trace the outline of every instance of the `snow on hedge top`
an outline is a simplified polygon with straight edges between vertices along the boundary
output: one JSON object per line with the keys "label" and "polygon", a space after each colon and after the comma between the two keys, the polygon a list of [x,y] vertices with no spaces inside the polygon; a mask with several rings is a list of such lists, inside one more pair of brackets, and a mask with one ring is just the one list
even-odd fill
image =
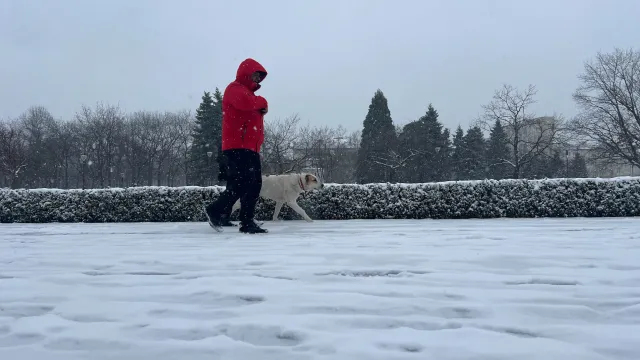
{"label": "snow on hedge top", "polygon": [[[426,188],[424,187],[436,188],[452,186],[474,186],[491,183],[491,184],[512,185],[527,183],[532,185],[536,188],[541,185],[548,185],[557,186],[563,183],[569,182],[582,184],[587,183],[615,183],[623,185],[640,182],[640,176],[621,176],[623,177],[605,178],[563,178],[541,179],[530,180],[524,179],[511,179],[493,180],[491,179],[479,180],[450,181],[427,183],[379,183],[357,184],[353,183],[349,184],[325,183],[325,187],[332,188],[340,187],[357,188],[364,190],[383,187],[412,188]],[[158,186],[142,186],[123,188],[116,187],[99,189],[66,189],[48,188],[24,189],[15,189],[1,188],[0,192],[5,191],[53,192],[77,192],[92,193],[108,191],[116,192],[125,191],[129,193],[142,193],[150,191],[161,193],[181,191],[213,190],[216,192],[220,192],[224,190],[224,186],[214,185],[216,186],[182,186],[178,187]]]}
{"label": "snow on hedge top", "polygon": [[462,180],[438,182],[426,183],[379,183],[357,184],[343,184],[325,183],[325,186],[344,186],[365,188],[387,186],[407,188],[440,187],[442,186],[461,185],[473,186],[490,183],[512,185],[525,183],[557,185],[564,182],[585,183],[593,182],[594,183],[617,183],[640,182],[640,177],[623,176],[625,177],[605,178],[562,178],[540,179],[529,180],[527,179],[509,179],[495,180],[491,179],[479,180]]}

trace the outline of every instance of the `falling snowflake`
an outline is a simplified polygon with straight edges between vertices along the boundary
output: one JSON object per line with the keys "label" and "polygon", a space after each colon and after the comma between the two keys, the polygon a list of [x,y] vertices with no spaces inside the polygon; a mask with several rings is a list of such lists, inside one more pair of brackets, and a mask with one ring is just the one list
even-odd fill
{"label": "falling snowflake", "polygon": [[86,163],[90,166],[93,164],[93,161],[90,160]]}

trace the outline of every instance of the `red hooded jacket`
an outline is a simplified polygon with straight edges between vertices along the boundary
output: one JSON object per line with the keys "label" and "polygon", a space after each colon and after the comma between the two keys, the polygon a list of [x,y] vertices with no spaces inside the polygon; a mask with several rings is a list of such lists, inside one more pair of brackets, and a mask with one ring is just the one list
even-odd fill
{"label": "red hooded jacket", "polygon": [[222,150],[239,149],[248,149],[260,153],[260,148],[264,141],[264,130],[263,115],[260,110],[268,108],[268,104],[265,98],[254,94],[261,86],[251,80],[251,75],[255,72],[263,72],[263,80],[267,73],[263,66],[250,58],[243,61],[237,70],[236,79],[227,86],[223,95],[222,106],[223,111],[222,128]]}

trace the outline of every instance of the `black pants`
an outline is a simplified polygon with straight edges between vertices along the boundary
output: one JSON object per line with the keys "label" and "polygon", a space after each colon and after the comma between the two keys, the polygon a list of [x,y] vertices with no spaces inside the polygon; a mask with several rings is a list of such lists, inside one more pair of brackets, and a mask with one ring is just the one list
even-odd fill
{"label": "black pants", "polygon": [[242,223],[250,222],[254,217],[256,204],[258,200],[262,184],[261,164],[260,155],[256,152],[245,149],[233,149],[223,151],[224,159],[226,163],[226,173],[224,176],[227,183],[226,188],[220,195],[217,201],[210,205],[215,213],[227,217],[230,213],[233,205],[239,198],[241,203],[240,215],[239,218]]}

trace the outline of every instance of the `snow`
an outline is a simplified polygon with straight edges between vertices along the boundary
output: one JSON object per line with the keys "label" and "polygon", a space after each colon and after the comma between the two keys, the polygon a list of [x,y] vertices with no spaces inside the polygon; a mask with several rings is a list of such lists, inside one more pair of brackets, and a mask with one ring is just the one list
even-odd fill
{"label": "snow", "polygon": [[419,220],[288,221],[265,224],[271,234],[245,235],[228,230],[218,235],[203,223],[81,224],[0,224],[0,359],[20,360],[127,359],[136,360],[199,359],[355,359],[466,359],[541,360],[640,359],[640,221],[630,218],[569,219]]}
{"label": "snow", "polygon": [[462,180],[446,181],[427,183],[391,183],[355,184],[324,184],[334,186],[354,186],[362,188],[367,188],[373,185],[384,186],[391,186],[405,188],[420,188],[425,186],[438,187],[456,185],[475,186],[487,183],[496,183],[514,186],[523,183],[530,183],[538,187],[543,184],[557,186],[563,182],[571,182],[579,184],[592,183],[614,183],[612,184],[640,181],[640,177],[636,176],[619,176],[621,177],[601,178],[556,178],[534,179],[510,179],[494,180],[490,179],[480,180]]}

